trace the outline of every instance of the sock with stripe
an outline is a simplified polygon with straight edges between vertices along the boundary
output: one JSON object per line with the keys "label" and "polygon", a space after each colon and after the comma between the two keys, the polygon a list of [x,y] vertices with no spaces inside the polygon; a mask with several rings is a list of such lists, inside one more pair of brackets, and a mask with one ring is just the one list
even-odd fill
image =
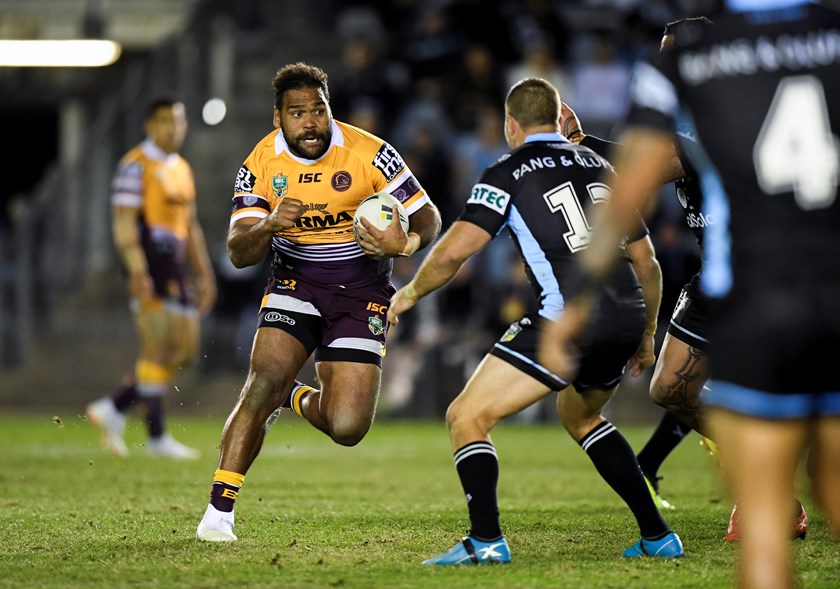
{"label": "sock with stripe", "polygon": [[612,423],[605,421],[595,427],[580,440],[580,444],[591,460],[602,477],[625,502],[633,513],[637,521],[642,537],[648,539],[657,539],[665,535],[670,530],[654,504],[631,446]]}
{"label": "sock with stripe", "polygon": [[455,465],[466,497],[471,525],[470,536],[483,541],[493,541],[499,539],[502,535],[496,495],[499,470],[496,450],[492,444],[485,442],[473,442],[454,452]]}
{"label": "sock with stripe", "polygon": [[244,482],[244,475],[229,471],[219,469],[215,471],[213,484],[211,488],[210,503],[214,508],[220,511],[227,512],[233,511],[236,498],[240,489]]}
{"label": "sock with stripe", "polygon": [[281,406],[290,409],[300,416],[304,417],[302,410],[302,401],[310,392],[319,392],[312,387],[305,384],[297,380],[296,379],[289,395],[286,400]]}
{"label": "sock with stripe", "polygon": [[673,450],[692,430],[669,411],[665,411],[657,427],[637,457],[640,466],[643,472],[658,491],[657,478],[658,469],[667,457]]}

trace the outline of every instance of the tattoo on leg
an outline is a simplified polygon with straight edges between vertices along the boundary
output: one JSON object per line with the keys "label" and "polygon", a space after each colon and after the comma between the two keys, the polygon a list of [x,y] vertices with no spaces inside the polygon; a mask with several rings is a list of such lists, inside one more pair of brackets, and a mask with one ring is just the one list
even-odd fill
{"label": "tattoo on leg", "polygon": [[682,366],[672,374],[676,378],[665,387],[666,395],[665,406],[688,425],[697,431],[701,431],[703,427],[703,417],[701,413],[702,405],[699,399],[699,391],[702,385],[700,381],[704,371],[698,370],[698,366],[707,354],[703,350],[690,346],[688,356]]}

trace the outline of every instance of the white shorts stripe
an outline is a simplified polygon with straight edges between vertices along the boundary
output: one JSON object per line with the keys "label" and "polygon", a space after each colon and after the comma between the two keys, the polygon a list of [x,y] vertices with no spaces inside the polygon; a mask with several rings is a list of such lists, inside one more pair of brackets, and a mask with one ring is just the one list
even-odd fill
{"label": "white shorts stripe", "polygon": [[384,345],[376,340],[370,339],[346,337],[347,338],[339,338],[328,344],[327,348],[345,348],[366,351],[381,355],[384,347]]}
{"label": "white shorts stripe", "polygon": [[273,293],[269,295],[264,307],[289,311],[293,311],[311,315],[322,316],[316,307],[311,303],[294,298],[287,295],[281,295]]}

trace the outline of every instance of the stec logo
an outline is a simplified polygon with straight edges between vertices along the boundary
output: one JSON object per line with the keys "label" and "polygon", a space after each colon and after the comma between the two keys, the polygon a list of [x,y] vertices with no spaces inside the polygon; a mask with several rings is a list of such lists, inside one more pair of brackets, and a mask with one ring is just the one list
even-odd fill
{"label": "stec logo", "polygon": [[468,200],[468,204],[480,204],[501,214],[505,213],[510,196],[509,194],[498,188],[485,184],[481,183],[475,185]]}

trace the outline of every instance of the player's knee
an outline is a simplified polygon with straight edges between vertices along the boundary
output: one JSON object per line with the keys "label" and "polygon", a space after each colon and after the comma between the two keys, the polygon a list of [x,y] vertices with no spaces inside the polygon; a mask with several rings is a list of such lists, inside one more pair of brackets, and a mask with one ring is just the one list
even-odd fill
{"label": "player's knee", "polygon": [[279,398],[283,389],[275,380],[258,376],[250,377],[241,392],[240,397],[240,406],[252,412],[270,412],[274,410],[282,400]]}
{"label": "player's knee", "polygon": [[494,426],[497,420],[487,412],[463,402],[457,397],[449,406],[446,413],[446,422],[450,432],[454,432],[467,430],[474,431],[483,434],[489,433],[490,429]]}
{"label": "player's knee", "polygon": [[664,407],[668,405],[672,402],[672,393],[671,395],[672,388],[664,384],[661,379],[657,378],[651,382],[649,393],[650,398],[655,404]]}
{"label": "player's knee", "polygon": [[370,421],[358,420],[340,420],[329,425],[329,434],[333,441],[340,445],[350,447],[354,446],[361,442],[369,430],[371,425]]}

